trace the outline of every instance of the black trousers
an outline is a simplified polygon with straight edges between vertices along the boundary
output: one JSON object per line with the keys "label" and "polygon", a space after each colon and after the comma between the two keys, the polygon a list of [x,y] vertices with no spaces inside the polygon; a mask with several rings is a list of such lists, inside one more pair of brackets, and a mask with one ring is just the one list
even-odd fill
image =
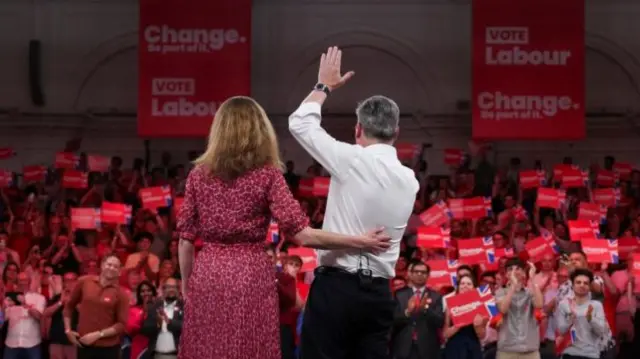
{"label": "black trousers", "polygon": [[281,324],[280,327],[281,356],[281,359],[295,359],[295,337],[294,333],[290,327],[286,325]]}
{"label": "black trousers", "polygon": [[372,278],[370,283],[360,280],[360,276],[329,267],[319,267],[315,273],[315,278],[311,287],[304,313],[301,340],[301,359],[388,359],[390,333],[393,322],[394,304],[390,290],[389,280],[382,278]]}
{"label": "black trousers", "polygon": [[107,347],[79,347],[78,352],[77,359],[121,359],[121,348],[120,344],[115,346]]}

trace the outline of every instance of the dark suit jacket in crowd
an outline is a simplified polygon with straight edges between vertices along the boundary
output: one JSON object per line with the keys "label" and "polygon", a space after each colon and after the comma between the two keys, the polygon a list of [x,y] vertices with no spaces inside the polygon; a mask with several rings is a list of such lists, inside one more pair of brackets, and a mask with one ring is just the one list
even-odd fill
{"label": "dark suit jacket in crowd", "polygon": [[[161,299],[151,304],[147,312],[147,316],[141,328],[141,333],[149,338],[148,352],[152,358],[155,350],[157,339],[162,328],[158,324],[158,309],[164,307],[164,299]],[[184,303],[182,300],[178,300],[176,304],[176,309],[173,314],[173,318],[167,323],[167,330],[173,334],[176,349],[178,349],[179,341],[182,329],[184,312]]]}
{"label": "dark suit jacket in crowd", "polygon": [[396,307],[394,317],[394,325],[392,333],[392,353],[394,359],[406,359],[410,357],[413,344],[412,334],[415,327],[417,335],[416,345],[420,358],[438,358],[440,353],[440,345],[439,332],[442,328],[444,323],[444,317],[442,297],[440,294],[430,289],[426,289],[423,293],[423,298],[428,296],[432,300],[428,309],[421,309],[415,313],[412,317],[406,317],[405,312],[408,306],[409,300],[413,297],[414,293],[412,288],[406,287],[397,291],[395,295]]}

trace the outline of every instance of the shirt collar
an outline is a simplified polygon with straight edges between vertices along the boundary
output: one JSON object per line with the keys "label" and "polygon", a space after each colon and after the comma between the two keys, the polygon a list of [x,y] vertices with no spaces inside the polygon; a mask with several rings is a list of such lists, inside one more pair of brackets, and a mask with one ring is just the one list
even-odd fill
{"label": "shirt collar", "polygon": [[397,158],[397,152],[395,147],[389,144],[377,143],[378,144],[374,144],[364,147],[364,150],[375,154]]}

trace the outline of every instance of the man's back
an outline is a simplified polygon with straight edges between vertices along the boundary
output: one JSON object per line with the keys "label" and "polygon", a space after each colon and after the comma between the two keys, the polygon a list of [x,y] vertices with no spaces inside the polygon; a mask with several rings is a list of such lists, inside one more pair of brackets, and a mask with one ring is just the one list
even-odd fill
{"label": "man's back", "polygon": [[[323,229],[334,232],[352,234],[359,234],[376,227],[384,227],[386,232],[392,237],[392,247],[387,251],[378,255],[364,253],[367,259],[363,259],[362,267],[372,269],[374,276],[392,278],[395,274],[394,268],[399,254],[400,242],[404,233],[408,219],[412,211],[419,185],[412,170],[402,165],[398,160],[395,148],[389,145],[379,144],[359,149],[350,162],[350,168],[340,178],[332,177],[324,220]],[[337,267],[353,271],[357,270],[361,259],[359,251],[349,250],[318,251],[319,264]]]}
{"label": "man's back", "polygon": [[393,323],[395,304],[391,299],[390,278],[394,277],[394,268],[399,255],[400,243],[413,208],[419,187],[413,171],[401,165],[393,144],[399,133],[400,109],[394,101],[383,96],[373,96],[360,103],[356,110],[357,123],[354,129],[355,145],[337,141],[321,127],[321,107],[329,94],[354,76],[353,71],[342,75],[340,70],[342,52],[336,47],[331,47],[321,57],[317,83],[301,105],[289,118],[289,130],[298,143],[330,174],[331,178],[323,229],[344,234],[359,234],[382,227],[392,238],[392,247],[381,254],[357,251],[318,251],[318,267],[305,307],[301,343],[301,359],[336,359],[350,357],[366,359],[380,359],[389,357],[389,334]]}

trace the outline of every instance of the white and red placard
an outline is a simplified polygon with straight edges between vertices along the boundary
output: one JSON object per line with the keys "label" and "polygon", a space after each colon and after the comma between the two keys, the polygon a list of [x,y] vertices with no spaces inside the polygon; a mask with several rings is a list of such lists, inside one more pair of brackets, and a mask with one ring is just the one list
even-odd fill
{"label": "white and red placard", "polygon": [[478,238],[458,239],[456,242],[458,249],[458,259],[461,263],[469,265],[476,265],[493,264],[496,262],[495,255],[495,249],[493,241],[491,237],[476,237]]}
{"label": "white and red placard", "polygon": [[588,263],[595,263],[599,264],[604,263],[611,263],[616,264],[619,262],[618,241],[616,240],[592,239],[583,239],[581,241],[582,251],[586,254]]}
{"label": "white and red placard", "polygon": [[139,195],[142,203],[142,207],[146,209],[155,210],[159,208],[166,207],[170,207],[172,204],[172,194],[170,186],[157,186],[153,187],[141,188],[139,191]]}
{"label": "white and red placard", "polygon": [[476,290],[471,290],[463,293],[445,297],[446,307],[449,313],[453,325],[457,327],[461,327],[472,324],[476,316],[479,315],[482,317],[489,318],[490,314],[485,304],[487,299],[481,297],[480,293]]}
{"label": "white and red placard", "polygon": [[288,250],[288,256],[298,256],[302,259],[302,264],[300,272],[310,272],[314,270],[317,266],[317,255],[315,250],[311,248],[303,247],[290,247]]}
{"label": "white and red placard", "polygon": [[[630,261],[631,271],[634,277],[640,277],[640,253],[633,253],[630,258]],[[639,289],[636,285],[636,293],[640,291],[640,287]]]}
{"label": "white and red placard", "polygon": [[139,75],[138,98],[138,134],[142,137],[207,137],[217,107],[230,96],[250,95],[251,63],[251,24],[252,0],[195,0],[191,1],[169,0],[160,1],[150,0],[140,0],[138,70]]}
{"label": "white and red placard", "polygon": [[613,187],[617,184],[618,180],[618,174],[614,171],[610,171],[603,169],[598,169],[597,173],[596,174],[596,184],[601,187]]}
{"label": "white and red placard", "polygon": [[632,164],[628,163],[621,162],[617,162],[613,164],[613,169],[621,180],[629,180],[631,176],[631,174],[635,167]]}
{"label": "white and red placard", "polygon": [[565,173],[570,173],[580,169],[579,166],[571,164],[555,164],[552,171],[553,175],[554,182],[559,182],[561,181],[564,174]]}
{"label": "white and red placard", "polygon": [[10,147],[3,147],[5,148],[0,148],[0,160],[2,160],[10,158],[14,156],[15,156],[15,151]]}
{"label": "white and red placard", "polygon": [[530,261],[535,263],[540,262],[548,255],[555,256],[555,252],[549,243],[545,238],[540,236],[529,241],[525,243],[525,249],[529,257]]}
{"label": "white and red placard", "polygon": [[101,221],[101,212],[99,208],[71,208],[71,227],[75,230],[95,230],[101,228],[102,219]]}
{"label": "white and red placard", "polygon": [[111,158],[107,156],[97,155],[87,155],[87,167],[89,171],[95,172],[99,172],[103,173],[109,171],[110,164],[111,162]]}
{"label": "white and red placard", "polygon": [[58,152],[55,156],[54,168],[59,169],[77,169],[79,164],[80,157],[77,154],[69,152]]}
{"label": "white and red placard", "polygon": [[444,149],[444,162],[446,165],[453,166],[460,166],[464,161],[465,155],[465,151],[461,149],[456,149],[450,148],[448,149]]}
{"label": "white and red placard", "polygon": [[416,246],[420,248],[442,249],[450,247],[451,240],[450,229],[446,229],[438,226],[422,226],[418,228],[417,233],[417,237]]}
{"label": "white and red placard", "polygon": [[587,171],[584,171],[578,168],[571,168],[573,169],[563,171],[561,177],[561,183],[563,188],[580,188],[587,187],[589,183],[589,175]]}
{"label": "white and red placard", "polygon": [[610,208],[616,208],[620,203],[621,197],[620,188],[596,188],[592,190],[592,197],[594,202],[601,205],[606,206]]}
{"label": "white and red placard", "polygon": [[23,167],[23,181],[27,184],[31,183],[44,182],[46,178],[47,173],[47,169],[45,166],[37,165],[27,166]]}
{"label": "white and red placard", "polygon": [[272,243],[276,244],[279,243],[280,239],[280,235],[279,226],[277,222],[273,220],[272,219],[267,229],[266,242],[268,243]]}
{"label": "white and red placard", "polygon": [[102,223],[117,224],[126,225],[130,223],[132,219],[132,206],[122,203],[118,203],[103,201],[101,208],[101,217]]}
{"label": "white and red placard", "polygon": [[403,161],[407,161],[415,159],[420,153],[421,145],[409,143],[397,143],[393,146],[395,146],[397,152],[397,156],[399,160]]}
{"label": "white and red placard", "polygon": [[5,170],[0,169],[0,189],[3,188],[8,188],[12,186],[13,184],[13,172]]}
{"label": "white and red placard", "polygon": [[545,171],[541,170],[524,170],[519,172],[519,182],[522,189],[528,189],[537,188],[546,185],[546,175]]}
{"label": "white and red placard", "polygon": [[299,181],[298,194],[302,197],[327,197],[328,195],[330,184],[330,177],[316,177],[314,178],[304,178]]}
{"label": "white and red placard", "polygon": [[427,286],[431,288],[455,286],[456,284],[457,269],[460,263],[456,260],[451,260],[444,259],[440,260],[430,260],[425,263],[431,268],[427,282]]}
{"label": "white and red placard", "polygon": [[596,239],[600,236],[599,227],[599,222],[595,221],[583,220],[580,219],[576,220],[568,220],[569,234],[572,241],[581,241],[584,239]]}
{"label": "white and red placard", "polygon": [[473,0],[472,15],[472,121],[473,139],[511,140],[536,139],[580,139],[586,136],[585,113],[585,39],[584,0],[568,0],[560,2],[553,0]]}
{"label": "white and red placard", "polygon": [[448,199],[448,207],[452,214],[453,218],[460,219],[478,219],[492,216],[492,205],[490,197],[471,197],[473,198],[453,199]]}
{"label": "white and red placard", "polygon": [[88,188],[88,173],[82,171],[70,169],[64,169],[62,177],[62,187],[70,189],[84,189]]}
{"label": "white and red placard", "polygon": [[536,202],[539,208],[543,208],[560,209],[564,205],[566,198],[566,192],[560,189],[540,187],[537,192],[537,197]]}
{"label": "white and red placard", "polygon": [[428,209],[422,212],[419,216],[420,219],[425,226],[441,226],[448,225],[450,221],[453,217],[453,214],[445,201],[438,201]]}
{"label": "white and red placard", "polygon": [[590,221],[594,221],[598,223],[602,224],[606,222],[607,211],[607,207],[603,205],[597,203],[585,202],[580,202],[578,210],[578,219],[583,220]]}
{"label": "white and red placard", "polygon": [[636,237],[619,237],[618,240],[618,255],[621,260],[626,260],[635,252],[640,248],[640,238]]}
{"label": "white and red placard", "polygon": [[172,209],[175,217],[177,218],[179,215],[184,201],[184,197],[174,197],[173,200],[172,205]]}

